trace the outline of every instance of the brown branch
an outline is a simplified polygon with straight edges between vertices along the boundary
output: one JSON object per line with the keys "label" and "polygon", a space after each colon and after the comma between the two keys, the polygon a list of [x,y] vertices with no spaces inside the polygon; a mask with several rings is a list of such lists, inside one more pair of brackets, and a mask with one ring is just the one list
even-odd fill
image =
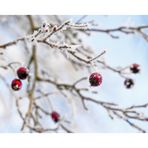
{"label": "brown branch", "polygon": [[0,45],[0,48],[3,48],[4,49],[10,46],[15,45],[20,41],[24,41],[25,39],[25,37],[21,37],[23,38],[20,38],[14,41],[10,42],[9,42],[5,44]]}
{"label": "brown branch", "polygon": [[[38,73],[37,56],[36,58],[36,47],[37,46],[33,45],[32,50],[32,54],[31,59],[33,60],[31,60],[34,64],[34,79],[32,83],[33,83],[32,86],[32,87],[28,92],[29,104],[28,111],[26,113],[25,119],[26,121],[31,114],[32,114],[32,110],[35,99],[34,101],[34,95],[33,97],[36,85],[36,81]],[[34,30],[34,25],[33,18],[31,16],[27,16],[29,20],[31,28],[32,33]],[[26,123],[25,121],[22,127],[22,129],[24,129],[26,125],[25,123]]]}
{"label": "brown branch", "polygon": [[[121,116],[124,121],[125,121],[131,126],[137,129],[142,132],[147,132],[141,128],[137,125],[129,121],[129,119],[132,119],[140,121],[148,121],[148,117],[145,117],[141,116],[141,114],[135,110],[133,109],[140,108],[144,108],[148,106],[147,104],[135,106],[133,106],[126,108],[120,108],[117,104],[108,102],[100,101],[101,100],[96,100],[94,99],[83,95],[81,91],[83,91],[83,89],[76,87],[75,83],[76,85],[78,83],[76,83],[84,79],[82,78],[74,83],[70,85],[71,84],[67,84],[55,82],[53,83],[51,80],[45,79],[40,78],[39,80],[45,82],[50,83],[54,85],[59,89],[70,91],[74,90],[78,96],[82,101],[82,106],[83,104],[84,109],[88,110],[88,108],[86,106],[85,101],[88,101],[99,105],[103,107],[107,112],[109,116],[111,112],[117,116],[117,117]],[[87,89],[84,90],[88,91]],[[123,114],[122,115],[122,116],[121,115],[120,114]]]}
{"label": "brown branch", "polygon": [[[16,100],[16,104],[18,112],[23,122],[22,130],[26,127],[33,131],[39,132],[54,131],[56,132],[59,128],[60,127],[67,132],[69,133],[73,132],[61,124],[55,129],[47,129],[42,127],[37,119],[42,117],[40,114],[41,112],[46,115],[50,115],[50,113],[43,108],[38,104],[35,101],[39,98],[46,97],[50,95],[51,95],[51,93],[47,93],[43,94],[40,96],[35,98],[34,92],[36,91],[36,84],[41,82],[45,82],[54,85],[55,87],[63,96],[68,98],[64,91],[72,93],[79,98],[82,102],[84,109],[88,110],[87,105],[86,107],[86,102],[91,102],[96,104],[104,108],[107,112],[109,116],[113,119],[113,116],[111,116],[111,112],[115,117],[117,117],[123,120],[128,123],[131,127],[136,128],[138,131],[143,132],[147,132],[141,128],[137,125],[130,121],[131,120],[143,121],[148,121],[148,117],[144,116],[145,115],[142,116],[140,112],[136,109],[146,108],[148,107],[148,103],[141,105],[135,105],[125,108],[123,108],[116,104],[115,103],[102,101],[84,95],[82,92],[89,92],[89,89],[85,88],[80,88],[76,85],[83,81],[87,79],[87,77],[84,77],[71,84],[60,82],[50,79],[49,78],[45,79],[40,76],[39,75],[37,56],[36,52],[37,52],[36,46],[32,45],[32,54],[29,61],[29,65],[30,67],[32,63],[34,67],[34,77],[32,83],[32,85],[28,92],[29,104],[28,109],[26,113],[26,116],[24,117],[22,112],[21,112],[19,104],[20,98]],[[99,58],[106,52],[104,51],[100,54],[94,57],[93,57],[89,55],[85,55],[84,58],[77,54],[76,50],[72,50],[72,45],[65,44],[61,44],[54,42],[48,41],[46,40],[51,38],[53,34],[55,34],[60,31],[65,27],[67,27],[67,30],[77,29],[83,32],[97,32],[106,33],[112,37],[115,38],[118,38],[111,33],[120,32],[126,34],[133,34],[137,33],[141,34],[144,39],[148,41],[148,37],[146,33],[142,30],[147,29],[148,29],[148,25],[136,27],[129,27],[123,26],[111,29],[84,28],[83,24],[70,24],[70,21],[67,21],[62,24],[58,26],[55,25],[51,26],[51,30],[44,39],[37,39],[37,42],[45,44],[52,48],[57,48],[60,50],[64,49],[71,55],[80,62],[84,63],[88,66],[89,65],[94,61],[99,64],[112,71],[117,73],[124,78],[126,78],[126,77],[123,72],[124,69],[117,69],[112,67],[103,61],[102,61],[97,58]],[[20,41],[24,41],[26,37],[23,37],[11,42],[5,43],[7,44],[0,45],[0,48],[5,48],[10,46],[15,45]],[[30,24],[32,34],[35,29],[34,21],[33,20],[32,16],[27,16],[28,19]],[[9,64],[5,66],[0,66],[2,68],[6,69],[7,66],[11,68],[11,63],[9,66]],[[34,121],[34,126],[31,126],[31,124],[30,120]],[[37,37],[41,32],[40,30],[34,37]],[[36,124],[40,125],[40,127],[35,127]],[[31,80],[30,78],[29,81]]]}

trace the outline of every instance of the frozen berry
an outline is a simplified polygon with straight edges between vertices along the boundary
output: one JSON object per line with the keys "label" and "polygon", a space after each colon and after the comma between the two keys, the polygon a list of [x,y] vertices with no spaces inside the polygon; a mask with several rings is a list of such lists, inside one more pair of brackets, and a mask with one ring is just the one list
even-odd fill
{"label": "frozen berry", "polygon": [[132,79],[125,79],[124,84],[127,89],[129,89],[134,86],[134,80]]}
{"label": "frozen berry", "polygon": [[131,72],[134,73],[139,73],[140,71],[140,65],[138,64],[132,64],[130,67]]}
{"label": "frozen berry", "polygon": [[46,25],[46,23],[43,23],[43,29]]}
{"label": "frozen berry", "polygon": [[56,30],[57,32],[57,28],[56,24],[53,28],[54,33]]}
{"label": "frozen berry", "polygon": [[58,113],[55,111],[54,110],[51,114],[51,117],[54,122],[58,122],[60,120],[60,116],[59,113]]}
{"label": "frozen berry", "polygon": [[91,74],[89,78],[89,83],[90,81],[91,86],[97,86],[101,85],[102,81],[102,77],[101,74],[100,74],[96,72],[95,72]]}
{"label": "frozen berry", "polygon": [[22,79],[22,80],[27,78],[29,74],[29,70],[28,69],[24,67],[20,67],[17,71],[17,74],[20,79]]}
{"label": "frozen berry", "polygon": [[22,84],[21,80],[17,79],[14,79],[11,84],[12,89],[16,91],[20,90],[22,88]]}

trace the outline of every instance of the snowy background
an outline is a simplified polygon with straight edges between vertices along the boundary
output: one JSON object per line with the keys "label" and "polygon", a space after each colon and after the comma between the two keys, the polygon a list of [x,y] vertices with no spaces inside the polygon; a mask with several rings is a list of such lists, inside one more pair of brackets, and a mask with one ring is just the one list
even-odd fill
{"label": "snowy background", "polygon": [[[82,36],[83,40],[90,46],[94,49],[96,49],[95,53],[99,53],[104,49],[108,50],[105,57],[107,63],[113,67],[124,66],[130,65],[132,63],[139,63],[141,66],[141,70],[140,74],[130,76],[135,80],[135,86],[129,90],[124,87],[123,83],[123,79],[117,74],[105,69],[99,69],[103,76],[103,83],[101,88],[94,88],[99,90],[99,94],[95,97],[105,101],[118,103],[121,107],[125,107],[133,105],[143,104],[148,102],[148,59],[148,44],[139,34],[133,35],[127,35],[120,33],[116,33],[121,37],[118,39],[113,39],[106,34],[98,33],[92,33],[91,37]],[[121,120],[116,118],[113,121],[109,118],[105,110],[101,107],[99,107],[95,104],[91,103],[87,103],[90,111],[86,111],[79,108],[77,110],[76,116],[72,118],[73,124],[72,126],[76,127],[76,131],[81,132],[97,132],[105,133],[116,132],[120,133],[124,132],[128,133],[133,132],[137,132],[137,130],[131,127],[125,122]],[[16,110],[14,98],[11,98],[11,94],[8,93],[5,85],[1,79],[0,81],[0,132],[20,132],[20,128],[22,122]],[[119,26],[133,26],[144,25],[148,24],[148,16],[86,16],[82,22],[87,22],[93,20],[98,24],[100,28],[115,28]],[[27,32],[23,32],[21,28],[17,28],[17,20],[13,19],[9,16],[0,18],[0,44],[13,40],[19,37],[27,34]],[[12,61],[19,61],[25,64],[26,60],[25,53],[20,50],[21,46],[14,46],[10,48],[8,53],[7,49],[4,53],[6,55],[5,60],[9,62]],[[68,78],[66,74],[60,68],[61,66],[54,57],[49,61],[54,63],[58,72],[61,72],[61,77]],[[9,85],[14,76],[14,74],[7,72],[3,70],[0,70],[0,73],[6,77]],[[56,103],[56,96],[52,98],[55,99],[55,104],[61,107],[59,112],[66,113],[69,112],[62,101]],[[66,19],[71,19],[75,22],[82,16],[60,16]],[[148,131],[148,123],[144,122],[137,122],[136,123]],[[45,16],[41,16],[42,21],[50,22],[50,20]],[[4,60],[1,55],[0,62],[2,66]],[[20,23],[22,27],[27,27],[25,24],[21,23],[21,19],[19,23]],[[143,111],[148,115],[148,110]],[[45,124],[49,124],[46,119]],[[83,71],[80,75],[84,75]]]}

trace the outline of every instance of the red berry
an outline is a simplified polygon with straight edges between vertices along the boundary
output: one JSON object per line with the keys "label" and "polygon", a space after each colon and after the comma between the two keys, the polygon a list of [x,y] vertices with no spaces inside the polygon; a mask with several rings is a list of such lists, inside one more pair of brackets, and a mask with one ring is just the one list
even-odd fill
{"label": "red berry", "polygon": [[46,23],[43,23],[43,29],[46,25]]}
{"label": "red berry", "polygon": [[17,79],[14,79],[11,84],[12,89],[16,91],[20,90],[22,88],[22,84],[21,80]]}
{"label": "red berry", "polygon": [[59,113],[58,113],[55,111],[54,110],[51,114],[51,117],[54,122],[58,122],[60,120],[60,116]]}
{"label": "red berry", "polygon": [[132,79],[125,79],[124,84],[127,89],[129,89],[134,86],[134,80]]}
{"label": "red berry", "polygon": [[140,71],[140,65],[135,63],[136,64],[132,64],[130,67],[131,72],[134,73],[139,73]]}
{"label": "red berry", "polygon": [[91,74],[89,78],[89,83],[90,81],[91,86],[97,86],[101,85],[102,81],[102,77],[101,74],[100,74],[96,72],[95,72]]}
{"label": "red berry", "polygon": [[24,67],[20,67],[17,71],[17,74],[20,79],[22,79],[22,80],[27,78],[29,74],[29,70],[28,69]]}

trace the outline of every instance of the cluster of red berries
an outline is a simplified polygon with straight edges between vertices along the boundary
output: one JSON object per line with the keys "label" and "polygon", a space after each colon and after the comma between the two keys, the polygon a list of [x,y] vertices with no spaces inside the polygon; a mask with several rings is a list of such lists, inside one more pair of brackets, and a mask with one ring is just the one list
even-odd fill
{"label": "cluster of red berries", "polygon": [[[140,72],[140,65],[135,63],[130,66],[130,71],[134,74],[136,74]],[[129,89],[133,87],[134,85],[134,80],[130,78],[126,78],[128,79],[125,79],[124,84],[127,89]]]}
{"label": "cluster of red berries", "polygon": [[[23,80],[27,78],[29,74],[29,70],[28,69],[24,67],[20,67],[17,71],[17,75],[19,79],[15,79],[13,80],[11,85],[13,90],[15,90],[16,91],[21,89],[22,88],[22,84],[21,80]],[[96,72],[92,73],[89,77],[89,81],[90,85],[96,87],[96,86],[100,86],[102,83],[102,75],[100,73]],[[60,121],[60,114],[58,112],[54,111],[51,112],[51,117],[54,122],[56,123]],[[133,73],[139,73],[140,69],[140,66],[137,64],[132,64],[130,67],[130,71]],[[133,79],[129,79],[131,78],[127,79],[124,82],[124,86],[125,84],[126,88],[131,88],[134,84],[134,83]]]}
{"label": "cluster of red berries", "polygon": [[[21,89],[22,87],[22,81],[20,80],[25,80],[29,75],[29,70],[28,69],[24,67],[20,67],[19,69],[18,67],[17,74],[18,78],[17,78],[13,80],[12,81],[11,86],[13,90],[17,91]],[[54,111],[51,112],[51,117],[54,122],[56,123],[60,121],[60,114],[58,112]]]}
{"label": "cluster of red berries", "polygon": [[12,89],[16,91],[20,90],[22,87],[22,81],[20,80],[25,80],[29,75],[29,70],[28,69],[24,67],[20,67],[19,69],[18,67],[17,74],[18,78],[14,78],[16,79],[12,80],[11,85]]}
{"label": "cluster of red berries", "polygon": [[[100,86],[102,83],[102,75],[100,73],[96,72],[92,73],[89,77],[89,81],[90,85],[95,87],[96,86]],[[135,63],[131,65],[130,68],[129,68],[132,73],[136,74],[140,72],[140,65]],[[126,78],[128,79],[125,79],[124,84],[127,89],[129,89],[133,87],[134,85],[134,80],[130,78]]]}

